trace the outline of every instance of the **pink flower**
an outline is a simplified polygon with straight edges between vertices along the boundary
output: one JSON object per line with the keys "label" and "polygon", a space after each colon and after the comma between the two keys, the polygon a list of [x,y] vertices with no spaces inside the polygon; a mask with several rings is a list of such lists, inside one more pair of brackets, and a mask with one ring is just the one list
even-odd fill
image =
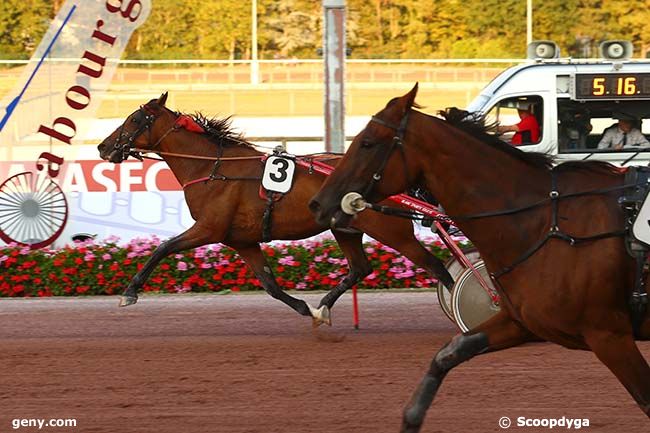
{"label": "pink flower", "polygon": [[294,261],[294,257],[290,255],[290,256],[283,257],[278,260],[278,263],[282,265],[287,265],[291,266]]}
{"label": "pink flower", "polygon": [[183,271],[187,270],[187,263],[180,261],[177,265],[177,269]]}
{"label": "pink flower", "polygon": [[102,259],[106,261],[112,259],[112,256],[110,254],[106,253],[102,255]]}
{"label": "pink flower", "polygon": [[406,270],[406,271],[396,275],[396,276],[398,279],[414,277],[415,273],[414,271],[409,269],[410,270]]}

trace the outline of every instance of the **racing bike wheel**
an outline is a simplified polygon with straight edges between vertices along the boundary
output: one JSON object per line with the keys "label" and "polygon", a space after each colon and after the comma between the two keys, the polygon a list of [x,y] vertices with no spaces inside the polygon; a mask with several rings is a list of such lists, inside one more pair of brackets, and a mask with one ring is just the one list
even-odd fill
{"label": "racing bike wheel", "polygon": [[68,205],[64,194],[60,187],[48,176],[29,172],[22,172],[7,179],[0,186],[0,239],[7,243],[15,242],[35,249],[44,247],[55,241],[61,234],[67,221],[68,213]]}
{"label": "racing bike wheel", "polygon": [[[437,295],[440,306],[444,313],[451,321],[456,322],[452,312],[451,301],[452,295],[451,290],[446,287],[438,280],[437,287]],[[450,274],[454,282],[456,282],[460,274],[466,269],[455,257],[452,257],[444,264]],[[463,252],[469,261],[473,264],[480,260],[480,255],[475,248],[471,248],[464,251]]]}
{"label": "racing bike wheel", "polygon": [[[463,271],[454,285],[452,292],[452,311],[458,325],[462,332],[466,332],[482,323],[500,311],[500,307],[492,301],[490,296],[481,285],[470,268],[468,268]],[[481,259],[475,264],[475,268],[491,288],[493,286],[484,263]]]}

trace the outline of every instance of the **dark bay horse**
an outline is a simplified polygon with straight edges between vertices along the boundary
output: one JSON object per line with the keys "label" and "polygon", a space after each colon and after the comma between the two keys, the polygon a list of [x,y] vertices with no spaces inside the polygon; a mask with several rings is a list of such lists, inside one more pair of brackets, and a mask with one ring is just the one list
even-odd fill
{"label": "dark bay horse", "polygon": [[[650,368],[635,343],[629,302],[635,279],[635,261],[627,252],[623,235],[624,214],[617,200],[622,195],[625,183],[623,171],[607,163],[595,162],[571,162],[553,166],[551,157],[522,152],[488,133],[482,119],[453,108],[442,113],[444,120],[414,110],[417,85],[408,94],[390,101],[355,138],[347,153],[310,204],[319,221],[338,227],[346,225],[350,219],[341,213],[340,202],[350,192],[359,193],[368,203],[405,190],[411,184],[422,184],[437,198],[448,214],[478,249],[495,281],[502,301],[500,313],[466,333],[455,336],[435,356],[428,371],[404,411],[402,432],[419,432],[426,412],[446,375],[451,369],[478,354],[505,349],[531,341],[546,340],[573,349],[591,350],[615,375],[646,414],[650,417]],[[639,339],[650,339],[650,321],[646,313],[637,332]],[[500,211],[524,209],[508,213]]]}
{"label": "dark bay horse", "polygon": [[[366,233],[383,243],[401,252],[416,264],[438,278],[450,289],[453,281],[443,264],[425,249],[414,236],[412,224],[399,218],[371,215],[360,219],[352,231],[333,230],[334,237],[348,260],[349,273],[339,284],[322,298],[318,308],[313,308],[306,303],[283,292],[276,281],[259,245],[263,238],[262,218],[267,205],[259,196],[263,154],[230,129],[228,119],[214,120],[199,115],[192,117],[174,112],[165,107],[167,92],[158,99],[151,100],[133,113],[109,136],[98,147],[101,158],[119,164],[137,149],[159,152],[184,189],[186,202],[196,223],[185,232],[162,243],[155,251],[142,269],[136,274],[123,294],[120,305],[127,306],[137,302],[137,294],[156,266],[166,255],[212,243],[222,243],[235,249],[251,268],[269,294],[288,305],[299,313],[313,318],[315,324],[330,323],[330,310],[340,295],[372,272],[362,245],[362,235]],[[297,165],[293,187],[282,199],[273,205],[271,237],[276,240],[296,240],[312,236],[327,230],[327,226],[316,223],[308,208],[308,201],[318,190],[326,176]],[[196,182],[213,174],[216,180]],[[182,121],[189,122],[189,127],[180,126]],[[338,158],[327,162],[334,165]]]}

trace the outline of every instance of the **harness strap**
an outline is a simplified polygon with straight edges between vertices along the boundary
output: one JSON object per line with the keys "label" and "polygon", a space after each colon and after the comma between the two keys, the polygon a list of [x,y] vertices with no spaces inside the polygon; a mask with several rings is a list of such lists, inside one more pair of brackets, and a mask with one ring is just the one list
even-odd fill
{"label": "harness strap", "polygon": [[262,221],[262,242],[269,242],[273,239],[271,234],[272,228],[272,215],[274,208],[275,202],[280,199],[275,197],[278,193],[267,191],[266,209],[263,214]]}
{"label": "harness strap", "polygon": [[629,305],[633,330],[635,337],[640,338],[641,325],[643,324],[647,310],[648,298],[645,286],[644,269],[647,259],[647,252],[636,254],[635,261],[636,259],[635,285],[629,301]]}
{"label": "harness strap", "polygon": [[371,180],[363,192],[362,196],[367,197],[375,186],[375,184],[381,180],[383,172],[395,147],[398,147],[401,151],[404,163],[405,175],[408,181],[408,173],[405,153],[402,144],[404,135],[405,135],[409,117],[411,111],[409,108],[401,119],[399,126],[395,126],[394,124],[387,122],[375,116],[372,117],[371,120],[385,127],[397,131],[391,142],[391,146],[379,167],[372,176]]}

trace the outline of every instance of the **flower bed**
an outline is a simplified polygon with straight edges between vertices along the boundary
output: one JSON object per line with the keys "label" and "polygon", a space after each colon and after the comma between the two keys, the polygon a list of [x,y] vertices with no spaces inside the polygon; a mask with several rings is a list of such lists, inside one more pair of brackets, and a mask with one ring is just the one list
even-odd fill
{"label": "flower bed", "polygon": [[[141,269],[148,258],[161,241],[157,238],[134,240],[123,246],[118,245],[115,239],[100,243],[87,242],[54,250],[36,250],[14,245],[0,247],[0,296],[22,297],[64,295],[104,295],[121,294],[137,271]],[[144,286],[142,291],[172,293],[221,291],[225,290],[240,291],[261,289],[261,284],[234,250],[220,245],[210,245],[167,257],[160,263]],[[347,262],[334,240],[326,238],[319,240],[311,240],[263,246],[264,252],[282,289],[312,290],[328,290],[337,284],[347,272]],[[357,286],[361,289],[376,289],[432,286],[437,281],[397,252],[376,242],[365,243],[365,251],[375,271]],[[432,240],[423,242],[435,255],[444,260],[450,255],[441,243]]]}

